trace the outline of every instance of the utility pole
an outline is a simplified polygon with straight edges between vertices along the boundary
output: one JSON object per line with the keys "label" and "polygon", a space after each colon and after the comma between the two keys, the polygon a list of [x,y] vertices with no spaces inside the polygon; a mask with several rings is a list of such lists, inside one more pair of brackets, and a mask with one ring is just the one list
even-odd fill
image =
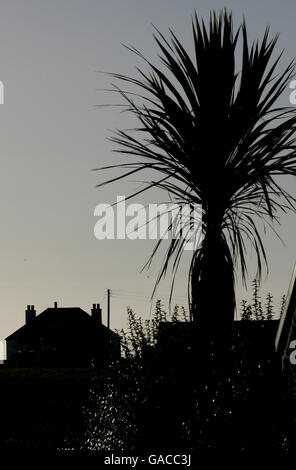
{"label": "utility pole", "polygon": [[110,328],[110,289],[107,289],[107,327]]}

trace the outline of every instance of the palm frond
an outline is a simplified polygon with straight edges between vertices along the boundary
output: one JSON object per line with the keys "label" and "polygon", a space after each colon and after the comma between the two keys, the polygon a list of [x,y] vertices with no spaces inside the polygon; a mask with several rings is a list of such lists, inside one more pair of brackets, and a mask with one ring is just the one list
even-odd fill
{"label": "palm frond", "polygon": [[[256,253],[259,275],[264,263],[267,268],[267,257],[256,220],[259,219],[272,228],[280,211],[295,210],[296,200],[278,183],[277,176],[296,175],[296,148],[295,143],[296,115],[293,107],[276,107],[276,102],[294,74],[295,66],[293,61],[279,71],[281,53],[274,61],[272,58],[278,37],[269,38],[269,27],[265,31],[262,40],[249,44],[245,20],[234,33],[232,15],[225,9],[219,14],[211,12],[209,27],[196,14],[192,20],[194,53],[191,58],[174,32],[170,31],[170,40],[156,29],[154,37],[160,51],[160,65],[156,66],[131,45],[126,47],[144,61],[147,71],[138,69],[139,78],[125,76],[117,73],[110,74],[116,81],[132,87],[133,91],[114,85],[114,91],[122,97],[126,105],[125,110],[137,118],[139,126],[132,130],[118,130],[111,139],[117,146],[116,150],[127,158],[132,157],[135,161],[130,163],[124,162],[118,166],[128,170],[121,175],[110,179],[99,185],[110,183],[140,171],[157,170],[163,177],[158,181],[148,181],[145,190],[155,187],[161,188],[177,198],[202,205],[204,241],[193,255],[189,276],[192,282],[193,270],[199,280],[206,269],[204,259],[211,259],[208,252],[210,239],[215,240],[217,250],[222,250],[221,263],[228,263],[231,270],[239,261],[243,279],[247,276],[247,243],[251,244]],[[172,260],[173,277],[179,265],[185,240],[171,240],[155,286],[166,273]],[[236,61],[236,47],[241,34],[243,49],[240,67]],[[149,266],[159,249],[159,240],[146,266]],[[117,166],[109,165],[103,169]]]}

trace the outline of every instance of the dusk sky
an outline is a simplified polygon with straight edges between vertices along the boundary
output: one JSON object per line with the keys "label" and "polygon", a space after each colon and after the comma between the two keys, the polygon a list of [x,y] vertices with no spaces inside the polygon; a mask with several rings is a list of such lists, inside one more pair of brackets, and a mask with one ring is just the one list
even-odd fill
{"label": "dusk sky", "polygon": [[[277,51],[284,49],[282,67],[296,56],[296,35],[295,28],[296,4],[291,0],[238,1],[148,0],[0,0],[0,79],[4,85],[4,104],[0,105],[0,149],[1,161],[0,184],[1,227],[0,238],[0,341],[24,324],[26,304],[34,304],[38,314],[56,301],[62,306],[78,306],[89,312],[93,303],[102,303],[104,320],[106,313],[106,290],[111,288],[111,328],[125,327],[127,304],[139,314],[149,317],[150,305],[149,298],[161,260],[157,261],[150,271],[139,272],[153,249],[155,241],[97,240],[94,235],[94,209],[98,203],[115,203],[117,195],[127,195],[143,185],[135,178],[99,189],[94,186],[113,174],[94,172],[90,169],[124,160],[112,152],[114,145],[108,139],[115,128],[129,128],[129,118],[114,107],[99,108],[94,105],[116,102],[119,98],[101,90],[110,87],[111,78],[97,71],[108,71],[136,75],[135,66],[144,66],[122,43],[135,45],[148,58],[157,63],[158,50],[153,37],[153,24],[166,35],[171,27],[189,51],[192,47],[191,18],[195,10],[207,21],[210,9],[220,9],[225,6],[232,10],[236,27],[245,15],[250,40],[262,38],[266,25],[271,24],[271,35],[280,33]],[[277,304],[287,288],[296,258],[296,215],[282,216],[279,230],[285,246],[269,231],[264,239],[271,272],[262,287],[263,293],[271,291]],[[188,251],[177,279],[173,304],[187,305],[187,287]],[[133,202],[161,202],[168,199],[164,193],[155,192],[136,198]],[[156,298],[168,299],[169,278],[160,287]],[[288,107],[291,90],[286,89],[279,104]],[[284,185],[295,195],[295,179],[289,178]],[[250,283],[255,275],[254,258],[250,252]],[[238,283],[238,300],[249,295]],[[219,70],[217,70],[217,88],[212,93],[219,93]]]}

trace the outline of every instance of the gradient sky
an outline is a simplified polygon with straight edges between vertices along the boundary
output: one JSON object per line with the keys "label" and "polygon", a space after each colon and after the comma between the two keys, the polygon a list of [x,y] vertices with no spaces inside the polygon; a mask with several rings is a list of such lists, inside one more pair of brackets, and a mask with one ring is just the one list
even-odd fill
{"label": "gradient sky", "polygon": [[[235,25],[245,14],[250,39],[261,38],[266,25],[270,24],[272,33],[280,33],[278,50],[285,49],[283,65],[296,56],[296,42],[295,23],[296,5],[293,1],[257,0],[240,1],[146,0],[0,0],[0,79],[4,84],[4,104],[0,106],[0,149],[1,161],[0,184],[1,227],[0,236],[0,341],[23,324],[26,304],[34,304],[38,314],[56,301],[62,306],[79,306],[89,311],[93,302],[101,302],[106,314],[106,291],[109,287],[114,294],[111,300],[111,327],[125,326],[127,305],[133,306],[138,314],[149,315],[149,297],[159,265],[149,272],[138,274],[155,244],[151,241],[97,241],[94,236],[94,207],[101,202],[114,203],[117,194],[127,195],[140,184],[130,181],[98,190],[94,186],[103,180],[104,176],[90,169],[120,160],[112,152],[114,145],[107,140],[111,129],[128,127],[128,118],[115,108],[95,108],[96,104],[112,102],[115,98],[98,89],[109,87],[110,77],[97,73],[98,70],[133,74],[140,61],[120,44],[133,44],[149,58],[155,60],[158,51],[152,37],[153,31],[152,23],[165,34],[172,28],[189,50],[192,46],[190,23],[194,9],[207,19],[210,9],[219,9],[226,6],[233,11]],[[296,229],[296,216],[282,217],[280,232],[286,246],[269,233],[266,237],[266,246],[269,257],[270,275],[263,285],[263,292],[270,290],[278,301],[287,288],[296,257],[295,241]],[[187,257],[177,281],[175,303],[186,305]],[[157,202],[165,198],[163,194],[155,193],[135,201]],[[159,297],[166,299],[169,280],[159,287]],[[250,282],[255,275],[254,260],[250,252]],[[286,180],[286,186],[295,195],[295,179]],[[289,105],[289,89],[281,97],[281,105]],[[249,296],[239,285],[238,298]],[[217,90],[219,94],[219,70],[217,70]]]}

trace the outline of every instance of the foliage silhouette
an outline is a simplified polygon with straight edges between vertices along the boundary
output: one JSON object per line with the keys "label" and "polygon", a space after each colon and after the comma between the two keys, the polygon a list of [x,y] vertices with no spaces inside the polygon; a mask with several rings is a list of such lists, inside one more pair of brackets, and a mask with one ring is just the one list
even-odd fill
{"label": "foliage silhouette", "polygon": [[[177,451],[194,453],[198,456],[204,453],[210,456],[222,453],[246,455],[258,452],[262,455],[272,452],[280,455],[288,453],[290,449],[285,426],[280,420],[281,410],[275,386],[278,382],[274,373],[274,366],[271,358],[250,360],[248,349],[239,340],[234,343],[227,362],[213,342],[199,357],[187,347],[181,358],[173,352],[179,342],[169,343],[163,352],[158,344],[160,327],[164,318],[171,325],[186,326],[182,312],[177,308],[172,316],[166,315],[159,300],[150,324],[143,321],[128,308],[129,331],[123,335],[125,358],[109,367],[107,371],[94,377],[90,391],[89,400],[85,408],[86,432],[80,444],[80,449],[103,452],[160,453]],[[184,343],[180,328],[179,343]]]}
{"label": "foliage silhouette", "polygon": [[[274,305],[273,296],[269,291],[266,296],[265,304],[262,305],[260,298],[260,282],[255,278],[252,282],[252,286],[253,290],[252,293],[252,301],[248,303],[244,298],[241,302],[241,320],[270,320],[274,318]],[[279,312],[275,317],[280,318],[283,312],[285,304],[286,298],[285,294],[282,294]]]}
{"label": "foliage silhouette", "polygon": [[[291,107],[279,107],[275,104],[294,73],[294,62],[283,69],[278,68],[282,54],[271,60],[279,36],[270,39],[268,26],[261,40],[249,44],[245,20],[234,32],[232,15],[225,9],[218,14],[211,12],[208,28],[196,13],[192,22],[193,42],[193,56],[189,55],[176,35],[170,30],[170,41],[157,30],[154,38],[160,50],[160,66],[155,65],[133,46],[126,47],[144,61],[148,71],[138,69],[139,77],[126,76],[118,73],[109,74],[116,80],[112,89],[124,99],[123,109],[135,117],[139,124],[134,130],[118,130],[111,140],[118,145],[117,151],[134,160],[99,168],[106,171],[118,167],[125,170],[122,174],[103,181],[98,187],[138,173],[154,170],[161,175],[158,179],[148,176],[145,187],[129,196],[133,197],[154,188],[162,188],[180,205],[187,203],[202,205],[202,243],[193,253],[189,274],[188,283],[193,318],[221,335],[233,320],[235,303],[235,269],[239,266],[244,282],[247,274],[246,252],[249,243],[254,249],[257,257],[259,279],[264,265],[267,269],[267,259],[259,227],[275,229],[279,212],[295,211],[295,200],[280,184],[277,176],[296,175],[295,128],[295,110]],[[173,284],[183,250],[185,238],[177,238],[170,241],[155,287],[167,272],[172,261]],[[158,240],[146,266],[148,267],[158,252],[162,240]],[[238,39],[242,40],[242,53],[241,64],[237,64]]]}
{"label": "foliage silhouette", "polygon": [[154,350],[157,340],[160,323],[170,321],[174,323],[181,321],[188,321],[188,317],[183,307],[176,306],[171,315],[164,311],[160,299],[156,303],[152,318],[144,321],[130,308],[127,309],[128,319],[128,331],[121,330],[117,332],[121,335],[124,358],[111,366],[100,375],[94,375],[93,381],[90,391],[88,404],[85,408],[86,430],[85,438],[81,444],[82,449],[105,451],[121,451],[125,450],[134,451],[142,439],[142,429],[145,424],[140,410],[145,406],[154,408],[153,388],[157,384],[166,383],[163,373],[158,375],[156,370],[152,370],[150,366],[154,356]]}
{"label": "foliage silhouette", "polygon": [[154,316],[150,319],[143,320],[142,317],[137,317],[134,312],[130,307],[127,308],[128,322],[128,332],[123,329],[117,331],[121,338],[121,346],[124,357],[129,358],[135,357],[136,358],[141,358],[148,351],[157,344],[158,332],[160,323],[171,321],[175,323],[179,321],[190,321],[184,307],[175,306],[171,315],[171,316],[164,310],[162,305],[161,300],[157,300],[155,306]]}

